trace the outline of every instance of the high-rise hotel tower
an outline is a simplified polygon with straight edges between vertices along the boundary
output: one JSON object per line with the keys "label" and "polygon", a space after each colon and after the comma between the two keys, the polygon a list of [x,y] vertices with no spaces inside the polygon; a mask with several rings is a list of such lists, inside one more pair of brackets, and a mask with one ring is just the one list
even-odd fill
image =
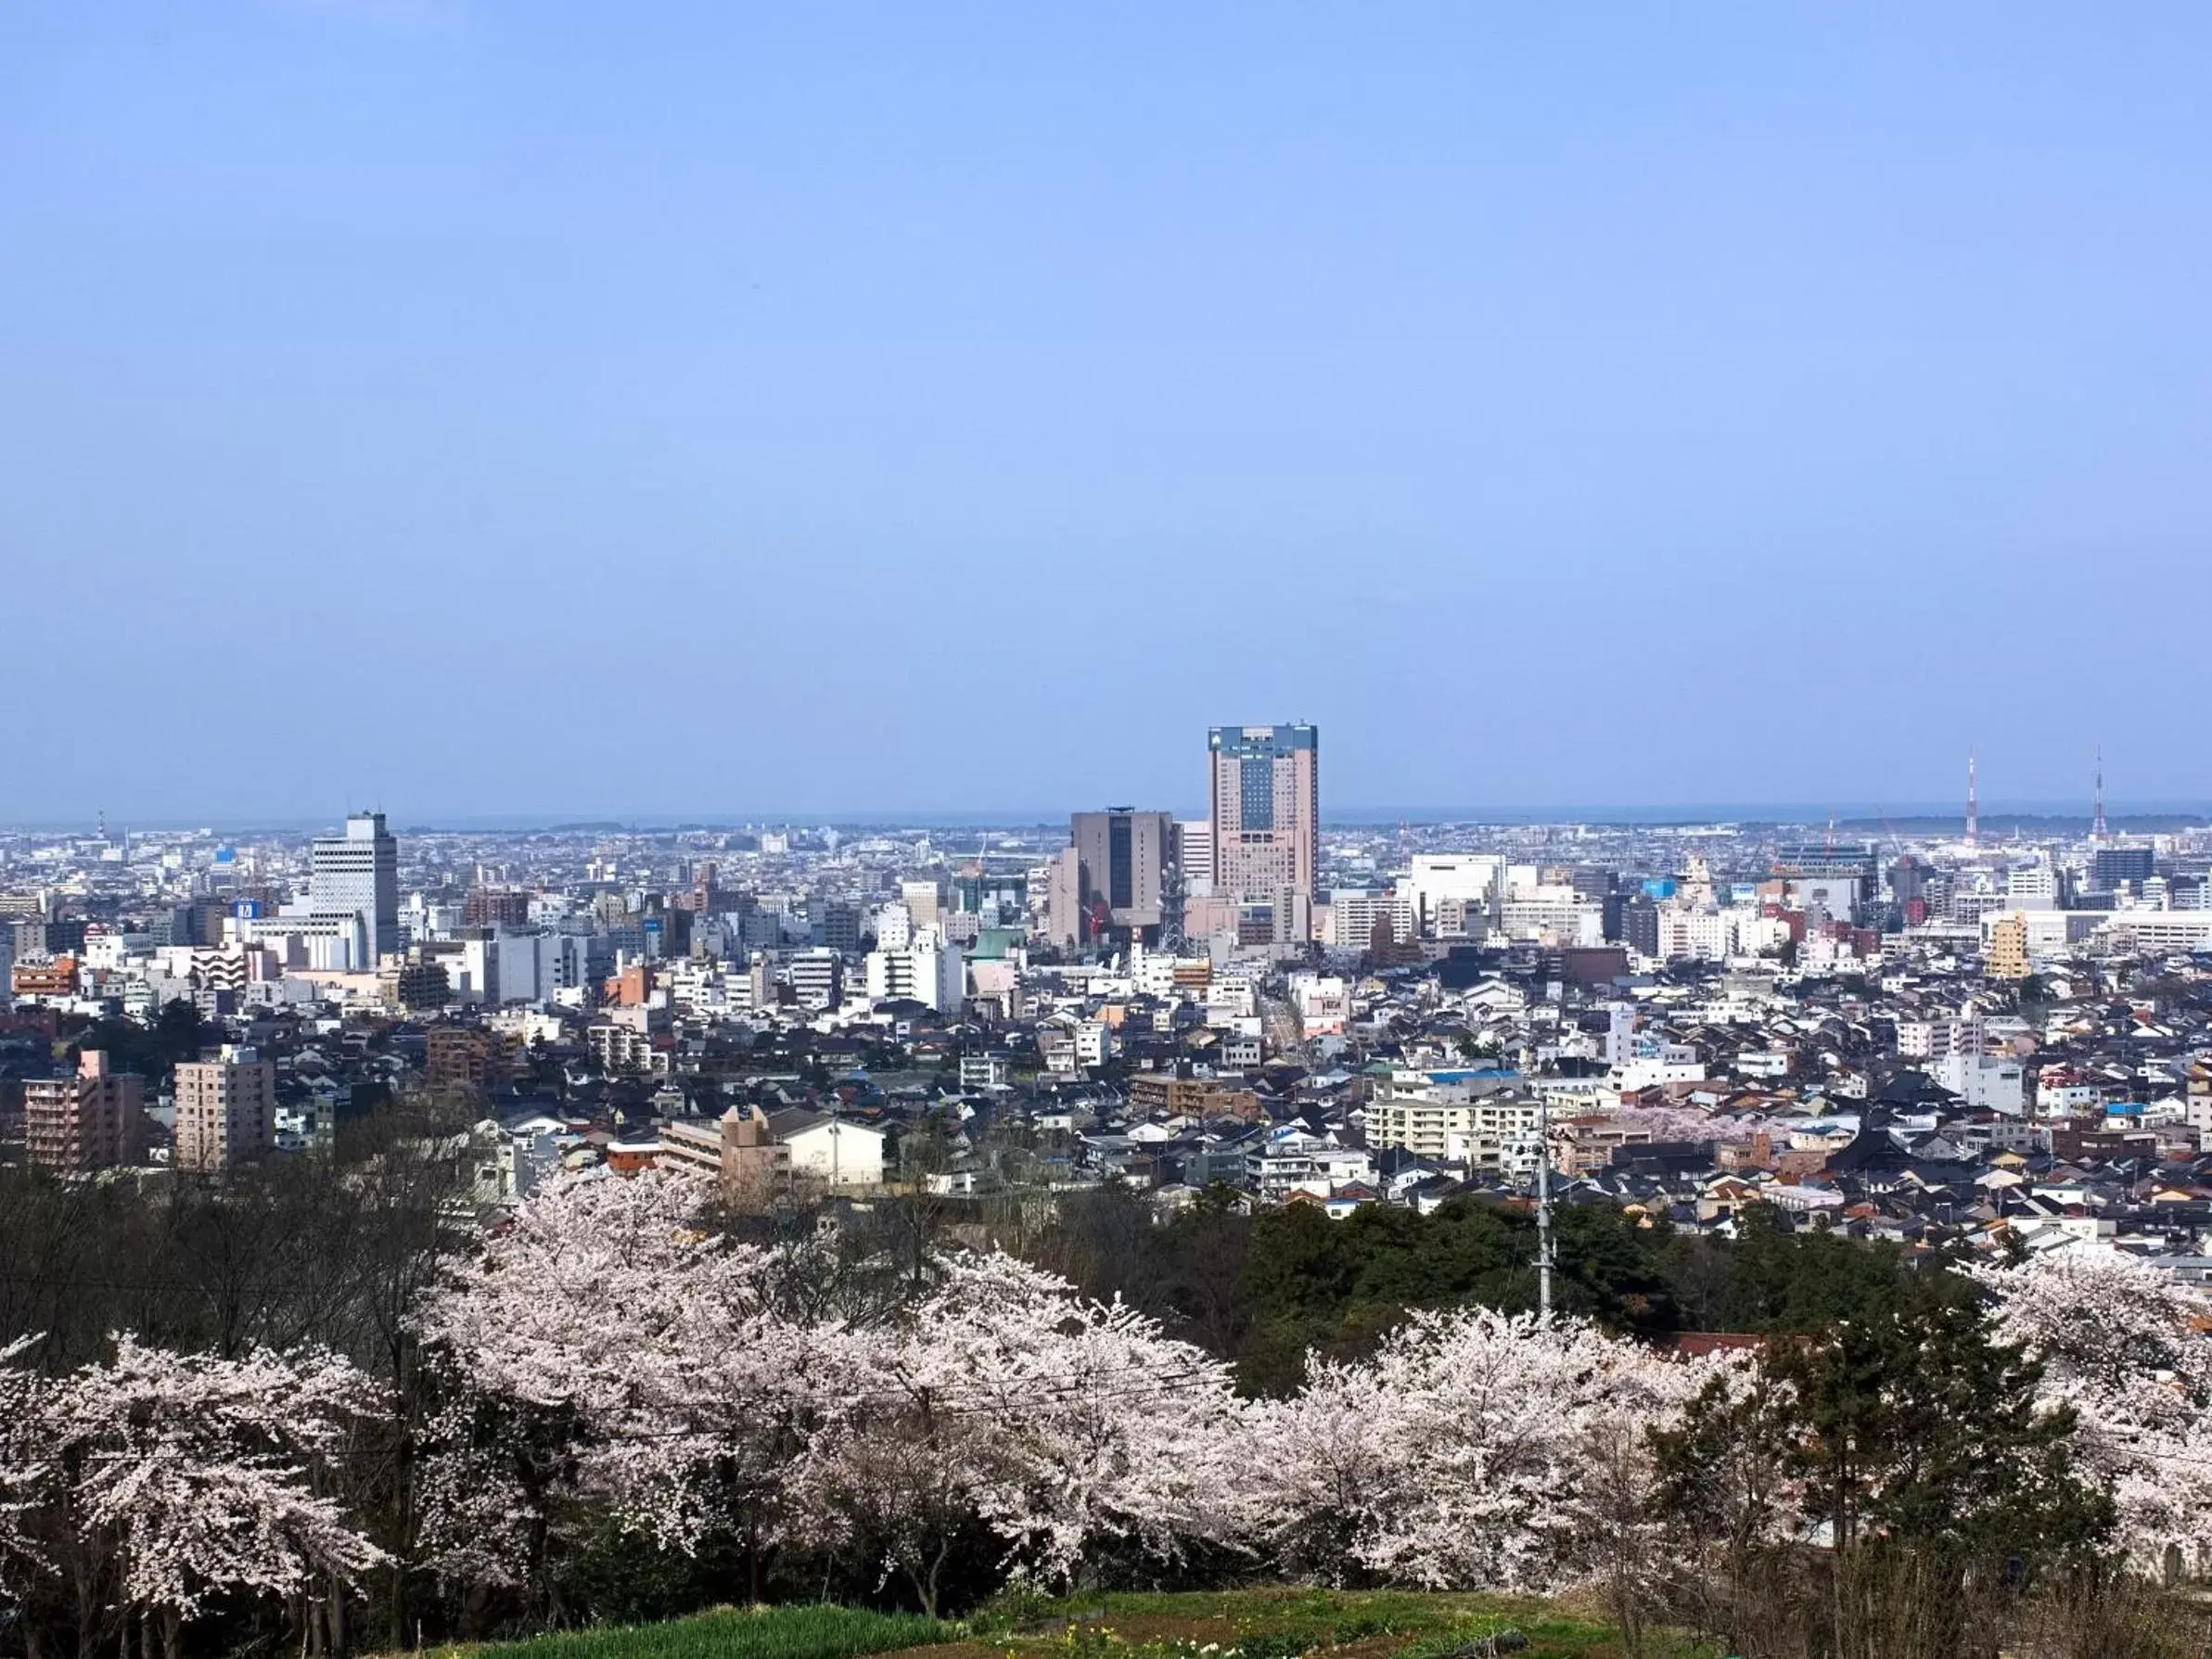
{"label": "high-rise hotel tower", "polygon": [[1311,900],[1315,887],[1318,843],[1318,747],[1316,728],[1310,724],[1215,727],[1208,732],[1214,892],[1234,901],[1275,903],[1289,896]]}

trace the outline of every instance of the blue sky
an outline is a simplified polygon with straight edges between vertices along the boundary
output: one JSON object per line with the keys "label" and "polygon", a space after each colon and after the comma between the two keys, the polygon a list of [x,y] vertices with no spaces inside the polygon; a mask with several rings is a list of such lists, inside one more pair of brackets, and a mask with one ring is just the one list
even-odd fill
{"label": "blue sky", "polygon": [[1332,806],[1950,800],[1975,745],[1988,802],[2082,796],[2100,739],[2115,800],[2212,798],[2201,648],[2212,600],[2211,7],[2175,6],[744,6],[310,0],[197,4],[18,0],[0,19],[0,590],[13,657],[0,818],[326,816],[372,798],[411,822],[467,814],[645,815],[1197,802],[1208,723],[1314,720]]}

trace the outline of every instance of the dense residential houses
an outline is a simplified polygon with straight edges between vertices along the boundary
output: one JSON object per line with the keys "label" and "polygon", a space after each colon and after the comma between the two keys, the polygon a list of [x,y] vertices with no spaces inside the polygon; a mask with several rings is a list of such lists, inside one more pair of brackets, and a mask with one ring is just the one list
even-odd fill
{"label": "dense residential houses", "polygon": [[354,1117],[405,1095],[467,1123],[486,1202],[510,1203],[565,1173],[685,1165],[763,1207],[910,1191],[988,1208],[1115,1181],[1146,1195],[1164,1219],[1209,1193],[1234,1204],[1432,1207],[1454,1196],[1521,1205],[1543,1167],[1561,1203],[1614,1203],[1657,1225],[1728,1231],[1750,1204],[1861,1236],[1972,1248],[2120,1248],[2183,1263],[2212,1253],[2212,831],[2176,821],[2134,836],[1988,843],[1940,827],[1880,842],[1750,826],[1320,826],[1313,730],[1262,726],[1208,734],[1213,820],[1112,808],[1055,828],[935,833],[777,827],[494,835],[399,831],[370,812],[323,836],[0,834],[0,1154],[76,1178],[170,1170],[215,1183],[268,1156],[311,1155]]}

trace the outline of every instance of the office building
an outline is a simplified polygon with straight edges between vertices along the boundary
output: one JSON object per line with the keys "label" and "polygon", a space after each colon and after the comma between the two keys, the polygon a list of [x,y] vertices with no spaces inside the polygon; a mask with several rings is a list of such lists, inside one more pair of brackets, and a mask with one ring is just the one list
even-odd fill
{"label": "office building", "polygon": [[1822,842],[1780,845],[1771,872],[1784,880],[1789,898],[1795,908],[1823,914],[1835,921],[1855,922],[1879,895],[1879,857],[1872,844]]}
{"label": "office building", "polygon": [[1620,910],[1618,939],[1638,955],[1651,959],[1659,955],[1659,910],[1650,896],[1639,895],[1628,900]]}
{"label": "office building", "polygon": [[901,900],[906,905],[916,928],[938,926],[940,923],[944,896],[943,887],[934,878],[910,879],[900,882]]}
{"label": "office building", "polygon": [[330,940],[317,954],[330,957],[315,965],[360,971],[374,968],[383,957],[401,950],[396,839],[388,832],[382,812],[350,815],[341,836],[315,838],[311,847],[310,950],[321,937]]}
{"label": "office building", "polygon": [[81,1052],[77,1074],[67,1078],[27,1080],[23,1088],[26,1153],[32,1166],[66,1175],[142,1163],[146,1148],[143,1078],[111,1071],[104,1051]]}
{"label": "office building", "polygon": [[1028,895],[1026,876],[1019,872],[989,872],[980,869],[957,876],[953,887],[958,911],[978,916],[985,926],[1017,925],[1027,912]]}
{"label": "office building", "polygon": [[531,893],[522,889],[482,887],[469,889],[464,897],[461,921],[463,925],[473,928],[501,926],[519,928],[529,925],[531,919]]}
{"label": "office building", "polygon": [[2154,874],[2154,850],[2149,847],[2129,846],[2098,847],[2092,854],[2091,866],[2091,885],[2095,890],[2108,892],[2136,889]]}
{"label": "office building", "polygon": [[[1477,935],[1479,926],[1468,925],[1468,913],[1486,914],[1494,922],[1502,917],[1506,883],[1506,862],[1501,856],[1481,854],[1414,854],[1405,887],[1412,901],[1419,932],[1431,938],[1454,933],[1464,937]],[[1445,926],[1449,911],[1459,922],[1455,929]]]}
{"label": "office building", "polygon": [[199,1173],[216,1173],[263,1155],[275,1142],[275,1064],[260,1059],[253,1048],[226,1046],[217,1061],[180,1063],[175,1069],[174,1167]]}
{"label": "office building", "polygon": [[19,920],[9,925],[13,959],[17,961],[50,961],[66,956],[82,957],[86,946],[87,927],[83,920]]}
{"label": "office building", "polygon": [[845,953],[858,952],[862,938],[862,913],[857,906],[847,903],[818,901],[810,905],[810,925],[811,943]]}
{"label": "office building", "polygon": [[1235,901],[1283,905],[1292,896],[1310,904],[1314,894],[1318,848],[1318,752],[1316,729],[1309,723],[1259,727],[1217,727],[1208,731],[1214,892]]}
{"label": "office building", "polygon": [[1069,845],[1055,865],[1053,928],[1061,943],[1088,944],[1104,941],[1157,943],[1166,918],[1170,894],[1174,887],[1178,827],[1170,813],[1118,808],[1072,815]]}

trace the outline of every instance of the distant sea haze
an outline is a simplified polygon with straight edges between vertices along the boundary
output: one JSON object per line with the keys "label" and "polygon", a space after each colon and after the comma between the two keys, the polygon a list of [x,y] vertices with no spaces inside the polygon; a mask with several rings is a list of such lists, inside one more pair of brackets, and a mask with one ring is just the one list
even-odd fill
{"label": "distant sea haze", "polygon": [[[1963,803],[1909,803],[1894,807],[1850,804],[1812,806],[1800,803],[1658,803],[1571,806],[1467,805],[1451,806],[1332,806],[1324,799],[1321,821],[1324,827],[1439,823],[1668,825],[1707,823],[1825,825],[1833,814],[1837,826],[1874,832],[1886,828],[1929,835],[1963,823]],[[1056,808],[988,808],[904,810],[894,809],[837,811],[752,811],[692,815],[653,814],[619,822],[628,830],[833,825],[844,829],[925,829],[1064,827],[1070,812],[1109,803],[1085,800]],[[419,827],[457,832],[613,826],[617,818],[579,815],[424,815]],[[1986,802],[1979,810],[1984,829],[2041,820],[2054,827],[2077,822],[2086,829],[2093,810],[2087,802]],[[2107,820],[2117,827],[2131,820],[2212,819],[2212,800],[2109,804]],[[1168,809],[1185,820],[1205,818],[1205,804],[1170,803]],[[1116,800],[1109,804],[1157,808],[1158,802]]]}
{"label": "distant sea haze", "polygon": [[[1619,826],[1717,824],[1822,826],[1833,819],[1839,830],[1928,836],[1963,827],[1963,803],[1909,802],[1896,805],[1713,802],[1590,805],[1331,806],[1323,802],[1324,827],[1442,823],[1522,825],[1584,823]],[[400,834],[621,833],[833,826],[848,830],[1018,829],[1065,825],[1070,811],[1102,804],[1087,800],[1057,808],[978,808],[956,810],[763,810],[643,814],[591,813],[391,812],[394,828]],[[127,821],[110,815],[110,832],[208,829],[238,834],[314,834],[337,827],[339,817],[249,818],[181,815]],[[2089,802],[2068,801],[1987,802],[1980,809],[1980,827],[1990,834],[2037,826],[2052,834],[2088,828],[2092,817]],[[2107,806],[2108,823],[2116,831],[2148,831],[2212,822],[2212,800],[2119,801]],[[12,833],[90,835],[93,823],[46,820],[0,826]],[[1169,808],[1183,818],[1203,818],[1207,808],[1182,804]]]}

